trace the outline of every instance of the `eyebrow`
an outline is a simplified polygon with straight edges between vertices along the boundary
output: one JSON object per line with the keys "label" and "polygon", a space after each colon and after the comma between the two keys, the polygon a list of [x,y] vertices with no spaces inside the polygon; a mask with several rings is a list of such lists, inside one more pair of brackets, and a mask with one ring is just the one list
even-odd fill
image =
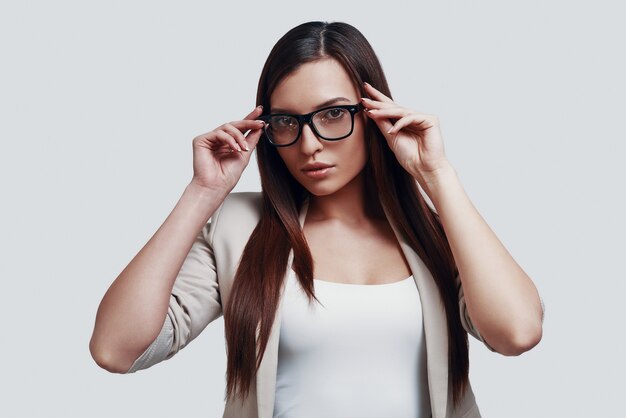
{"label": "eyebrow", "polygon": [[[351,100],[347,98],[343,97],[336,97],[331,99],[330,99],[318,104],[314,109],[315,110],[343,101],[347,102],[351,102]],[[294,113],[290,111],[285,109],[279,108],[271,108],[270,113]]]}

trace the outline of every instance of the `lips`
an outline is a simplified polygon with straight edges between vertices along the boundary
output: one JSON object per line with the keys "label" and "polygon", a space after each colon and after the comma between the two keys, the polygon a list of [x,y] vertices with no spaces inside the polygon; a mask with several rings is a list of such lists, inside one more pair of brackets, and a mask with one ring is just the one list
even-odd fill
{"label": "lips", "polygon": [[316,163],[305,164],[307,165],[303,166],[302,171],[309,171],[318,170],[334,166],[329,164],[318,162],[314,162]]}

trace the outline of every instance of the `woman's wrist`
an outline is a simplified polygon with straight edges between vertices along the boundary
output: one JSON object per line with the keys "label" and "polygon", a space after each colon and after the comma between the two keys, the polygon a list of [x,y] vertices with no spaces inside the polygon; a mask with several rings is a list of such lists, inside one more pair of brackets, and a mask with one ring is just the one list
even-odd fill
{"label": "woman's wrist", "polygon": [[452,185],[459,182],[459,180],[456,171],[452,165],[448,163],[445,163],[438,169],[428,173],[421,173],[422,185],[425,191],[434,204],[439,195]]}
{"label": "woman's wrist", "polygon": [[215,189],[203,186],[191,181],[186,187],[180,200],[186,202],[193,207],[193,211],[197,213],[204,213],[207,220],[224,200],[229,193],[229,191],[219,189]]}
{"label": "woman's wrist", "polygon": [[185,192],[197,198],[202,200],[209,199],[222,199],[229,194],[229,191],[218,188],[214,188],[201,185],[192,180],[185,188]]}

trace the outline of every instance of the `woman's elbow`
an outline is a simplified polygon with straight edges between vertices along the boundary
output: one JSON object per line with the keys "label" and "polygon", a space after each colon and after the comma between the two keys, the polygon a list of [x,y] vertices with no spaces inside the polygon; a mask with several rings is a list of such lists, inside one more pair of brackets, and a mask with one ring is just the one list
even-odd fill
{"label": "woman's elbow", "polygon": [[494,347],[498,352],[506,356],[518,356],[530,350],[539,344],[542,338],[542,324],[539,323],[531,327],[527,327],[526,329],[519,330],[513,334],[513,336],[507,339],[497,347]]}
{"label": "woman's elbow", "polygon": [[132,365],[127,362],[120,362],[118,358],[120,356],[115,356],[111,354],[111,351],[99,349],[90,341],[89,347],[90,353],[93,359],[97,365],[103,369],[112,373],[124,374],[128,372],[128,371]]}

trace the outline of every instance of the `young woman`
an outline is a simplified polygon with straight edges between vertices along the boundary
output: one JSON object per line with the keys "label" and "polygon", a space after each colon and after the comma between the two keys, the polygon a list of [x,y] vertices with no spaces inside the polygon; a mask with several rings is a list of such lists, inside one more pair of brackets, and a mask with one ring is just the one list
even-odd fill
{"label": "young woman", "polygon": [[[491,350],[506,355],[518,355],[537,345],[542,336],[543,304],[535,286],[476,211],[446,156],[437,118],[394,103],[381,66],[370,44],[356,28],[343,22],[308,22],[291,29],[273,46],[258,83],[257,108],[242,119],[228,123],[193,139],[194,175],[172,213],[109,288],[99,307],[89,349],[98,365],[113,372],[131,373],[172,357],[218,317],[224,315],[228,362],[225,417],[480,417],[468,376],[468,332]],[[256,147],[263,192],[232,192]]]}

